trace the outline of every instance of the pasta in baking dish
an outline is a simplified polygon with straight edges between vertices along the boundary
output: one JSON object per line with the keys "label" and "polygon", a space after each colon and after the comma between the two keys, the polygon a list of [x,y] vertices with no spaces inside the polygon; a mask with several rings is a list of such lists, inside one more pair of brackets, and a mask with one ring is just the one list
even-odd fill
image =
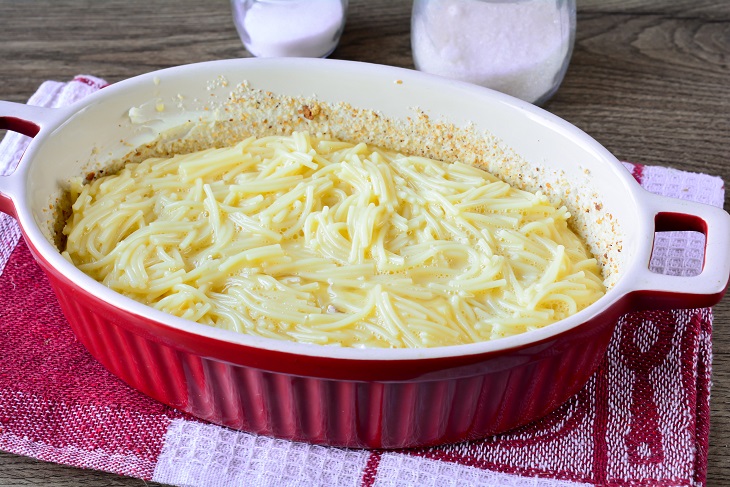
{"label": "pasta in baking dish", "polygon": [[115,174],[71,185],[72,213],[63,231],[67,238],[64,256],[85,273],[114,290],[157,309],[207,325],[260,336],[308,343],[354,347],[430,347],[469,343],[500,338],[543,327],[583,309],[605,294],[599,265],[568,224],[568,209],[551,205],[546,196],[519,190],[478,168],[457,162],[447,163],[357,144],[318,138],[305,132],[286,136],[251,137],[233,146],[129,164]]}

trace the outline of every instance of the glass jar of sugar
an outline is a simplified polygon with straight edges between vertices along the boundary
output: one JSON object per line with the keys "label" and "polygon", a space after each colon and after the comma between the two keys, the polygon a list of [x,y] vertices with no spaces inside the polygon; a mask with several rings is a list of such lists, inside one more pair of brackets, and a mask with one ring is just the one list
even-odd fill
{"label": "glass jar of sugar", "polygon": [[234,23],[245,48],[255,57],[327,57],[336,48],[345,25],[345,21],[349,0],[231,0]]}
{"label": "glass jar of sugar", "polygon": [[419,70],[488,87],[536,104],[541,104],[553,95],[562,81],[568,66],[574,43],[576,19],[576,0],[414,0],[412,14],[411,39],[414,63]]}

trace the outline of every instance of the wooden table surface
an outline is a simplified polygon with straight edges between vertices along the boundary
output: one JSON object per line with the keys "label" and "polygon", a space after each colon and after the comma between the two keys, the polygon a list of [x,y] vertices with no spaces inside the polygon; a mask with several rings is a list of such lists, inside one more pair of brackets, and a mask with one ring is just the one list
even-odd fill
{"label": "wooden table surface", "polygon": [[[730,1],[716,0],[579,0],[576,44],[571,64],[560,90],[545,108],[585,130],[621,159],[709,173],[730,181]],[[0,99],[24,102],[45,79],[68,80],[79,73],[96,75],[112,82],[161,68],[193,62],[248,56],[237,36],[228,1],[172,0],[159,1],[123,0],[108,1],[80,0],[24,1],[0,0]],[[413,68],[410,45],[410,1],[351,0],[345,32],[333,57]],[[715,307],[713,383],[708,485],[730,485],[730,410],[730,297]],[[51,464],[0,452],[0,485],[95,486],[151,485],[140,480]]]}

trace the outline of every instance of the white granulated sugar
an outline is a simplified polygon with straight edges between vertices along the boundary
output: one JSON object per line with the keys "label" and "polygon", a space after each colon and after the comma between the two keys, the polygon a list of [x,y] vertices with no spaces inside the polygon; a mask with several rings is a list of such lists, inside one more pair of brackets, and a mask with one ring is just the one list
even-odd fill
{"label": "white granulated sugar", "polygon": [[414,60],[419,70],[484,86],[509,94],[533,103],[554,88],[570,49],[570,22],[567,9],[559,9],[556,1],[532,0],[511,3],[474,0],[429,0],[422,3],[422,9],[413,22],[412,38]]}
{"label": "white granulated sugar", "polygon": [[308,0],[306,1],[272,1],[254,2],[244,15],[242,28],[248,38],[244,41],[246,49],[257,57],[324,57],[333,51],[337,44],[344,14],[341,0]]}

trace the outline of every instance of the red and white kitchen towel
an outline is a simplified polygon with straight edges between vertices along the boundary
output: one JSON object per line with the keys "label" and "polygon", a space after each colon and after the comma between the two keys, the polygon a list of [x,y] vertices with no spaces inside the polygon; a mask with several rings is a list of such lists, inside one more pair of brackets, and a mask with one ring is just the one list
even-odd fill
{"label": "red and white kitchen towel", "polygon": [[[362,451],[314,446],[252,435],[201,422],[132,390],[98,364],[75,338],[64,319],[44,275],[32,259],[12,218],[2,215],[0,225],[0,450],[78,467],[96,469],[175,485],[370,486],[553,486],[606,485],[696,486],[705,484],[709,428],[712,316],[709,309],[633,313],[621,319],[602,365],[582,391],[556,411],[541,420],[510,433],[471,442],[407,451]],[[625,164],[643,186],[652,192],[722,206],[724,193],[723,182],[719,178],[658,167]],[[678,275],[696,274],[701,269],[704,237],[694,232],[658,233],[651,265],[653,271]],[[90,76],[79,76],[69,83],[45,82],[29,103],[55,107],[68,104],[105,85],[104,81]],[[9,133],[0,145],[0,174],[8,172],[17,162],[28,138]]]}

